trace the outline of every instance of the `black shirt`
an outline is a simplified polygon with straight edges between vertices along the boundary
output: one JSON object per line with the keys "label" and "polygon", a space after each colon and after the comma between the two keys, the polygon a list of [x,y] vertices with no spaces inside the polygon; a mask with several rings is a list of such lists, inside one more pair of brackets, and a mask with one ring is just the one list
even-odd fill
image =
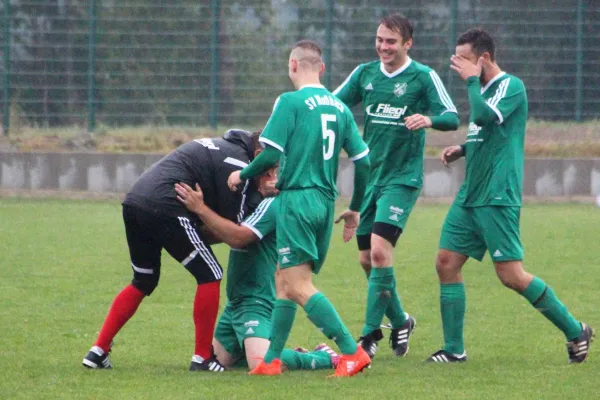
{"label": "black shirt", "polygon": [[252,160],[254,152],[252,141],[248,133],[244,131],[228,131],[223,138],[205,139],[198,139],[182,145],[156,163],[141,175],[125,198],[123,204],[137,207],[161,214],[175,217],[184,216],[198,221],[197,217],[188,211],[177,199],[174,187],[175,183],[184,182],[194,189],[197,182],[203,191],[205,203],[221,216],[234,222],[240,222],[246,212],[246,199],[250,196],[254,197],[256,190],[252,182],[248,181],[243,191],[233,192],[227,187],[227,180],[231,172],[241,169]]}

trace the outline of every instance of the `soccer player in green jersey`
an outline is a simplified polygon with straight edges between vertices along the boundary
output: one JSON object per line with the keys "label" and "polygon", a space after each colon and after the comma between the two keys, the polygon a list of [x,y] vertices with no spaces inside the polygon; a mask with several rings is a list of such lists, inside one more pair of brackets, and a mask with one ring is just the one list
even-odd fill
{"label": "soccer player in green jersey", "polygon": [[[265,355],[268,348],[271,329],[271,317],[276,297],[275,290],[275,274],[277,259],[275,220],[278,197],[267,197],[257,206],[255,211],[239,225],[220,216],[203,202],[203,194],[199,186],[194,190],[183,182],[175,187],[179,199],[188,209],[196,214],[215,237],[231,246],[228,263],[226,292],[228,301],[219,319],[215,330],[213,342],[214,354],[221,365],[228,368],[246,361],[249,369],[254,369]],[[283,366],[289,370],[335,368],[340,357],[326,344],[321,344],[316,347],[314,352],[301,352],[287,349],[283,350],[281,358]],[[273,169],[260,176],[259,192],[265,196],[270,189],[269,184],[277,180]]]}
{"label": "soccer player in green jersey", "polygon": [[580,363],[586,359],[594,332],[589,326],[576,320],[544,281],[523,270],[523,254],[519,227],[524,161],[524,141],[528,108],[525,86],[520,79],[502,71],[496,62],[494,42],[490,35],[479,27],[468,31],[459,37],[454,55],[451,59],[451,67],[466,81],[470,108],[470,121],[465,144],[444,149],[441,155],[442,162],[446,165],[464,156],[466,160],[466,172],[465,179],[446,217],[442,230],[436,263],[441,289],[440,300],[444,340],[444,347],[430,356],[427,361],[436,362],[461,362],[467,360],[463,338],[463,324],[465,312],[465,289],[461,270],[469,256],[481,261],[486,251],[489,251],[497,275],[504,285],[520,294],[566,335],[569,362]]}
{"label": "soccer player in green jersey", "polygon": [[267,146],[257,158],[239,173],[229,175],[229,186],[234,189],[244,180],[258,175],[279,161],[280,169],[277,187],[280,191],[276,220],[278,267],[276,278],[277,297],[272,319],[271,343],[263,361],[250,374],[275,375],[281,373],[281,354],[294,320],[297,304],[303,307],[309,319],[329,338],[335,341],[342,353],[335,376],[353,376],[371,363],[369,357],[355,342],[331,303],[312,283],[312,274],[319,272],[327,253],[332,229],[339,153],[343,147],[355,166],[354,190],[349,209],[339,217],[345,221],[344,235],[346,240],[358,224],[360,207],[363,198],[370,165],[367,146],[361,138],[351,112],[347,107],[320,84],[320,76],[324,70],[320,48],[315,42],[299,41],[293,48],[288,61],[289,76],[297,91],[282,94],[277,100],[272,113],[259,140]]}
{"label": "soccer player in green jersey", "polygon": [[457,129],[459,122],[456,109],[441,80],[434,70],[411,59],[407,54],[413,43],[412,37],[413,29],[410,21],[400,14],[392,14],[382,19],[376,33],[376,48],[379,60],[359,65],[333,93],[350,107],[362,102],[364,113],[364,138],[370,150],[371,172],[366,195],[361,211],[361,219],[357,234],[360,263],[368,276],[368,286],[365,322],[359,342],[372,358],[375,354],[378,341],[383,337],[380,326],[384,313],[390,319],[391,327],[390,344],[395,355],[404,357],[409,350],[408,341],[416,323],[415,319],[404,312],[397,292],[393,266],[393,254],[394,248],[420,193],[423,180],[423,166],[425,135],[425,128],[447,131]]}

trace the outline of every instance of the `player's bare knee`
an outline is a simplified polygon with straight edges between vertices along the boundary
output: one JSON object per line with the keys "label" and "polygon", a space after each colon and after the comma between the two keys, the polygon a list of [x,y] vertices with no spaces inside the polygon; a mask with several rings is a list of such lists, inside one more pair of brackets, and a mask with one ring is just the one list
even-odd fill
{"label": "player's bare knee", "polygon": [[446,273],[447,271],[451,269],[451,258],[447,253],[443,253],[441,252],[437,254],[435,266],[436,264],[436,270],[438,274],[438,275]]}
{"label": "player's bare knee", "polygon": [[495,268],[497,276],[504,286],[518,292],[523,292],[528,286],[533,278],[533,276],[524,270],[521,261],[508,261],[506,262],[499,262],[495,263]]}
{"label": "player's bare knee", "polygon": [[293,292],[292,283],[285,274],[278,270],[276,274],[276,286],[277,298],[289,298],[291,292]]}
{"label": "player's bare knee", "polygon": [[293,282],[288,282],[288,285],[286,287],[286,294],[287,298],[293,301],[297,304],[303,307],[312,295],[313,295],[319,291],[315,288],[310,279],[298,279]]}
{"label": "player's bare knee", "polygon": [[436,271],[441,282],[446,283],[458,282],[461,281],[461,270],[462,266],[466,260],[466,256],[444,250],[440,250],[437,255],[436,260]]}
{"label": "player's bare knee", "polygon": [[506,287],[520,293],[524,291],[528,286],[531,280],[526,276],[530,274],[524,273],[518,273],[502,271],[497,271],[497,275],[502,284]]}
{"label": "player's bare knee", "polygon": [[293,299],[294,291],[295,290],[294,286],[295,282],[291,279],[292,277],[287,275],[280,270],[278,270],[276,274],[276,290],[277,298],[282,299]]}
{"label": "player's bare knee", "polygon": [[370,258],[372,263],[375,267],[382,266],[387,266],[391,265],[392,261],[392,252],[386,248],[378,246],[373,246],[371,250]]}
{"label": "player's bare knee", "polygon": [[286,294],[287,298],[293,301],[298,304],[305,304],[308,299],[309,295],[309,291],[306,286],[300,283],[292,284],[287,286],[286,290]]}
{"label": "player's bare knee", "polygon": [[519,281],[516,277],[507,275],[508,274],[498,274],[498,277],[503,285],[508,288],[519,292],[520,284],[519,286]]}

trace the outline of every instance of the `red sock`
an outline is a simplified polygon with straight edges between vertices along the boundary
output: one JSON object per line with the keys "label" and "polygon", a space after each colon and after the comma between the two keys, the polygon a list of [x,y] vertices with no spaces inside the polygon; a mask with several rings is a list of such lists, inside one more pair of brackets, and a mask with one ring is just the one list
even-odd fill
{"label": "red sock", "polygon": [[220,281],[216,281],[210,283],[198,285],[195,297],[194,304],[193,316],[195,327],[195,355],[199,355],[204,359],[209,359],[212,355],[212,342],[216,318],[218,313],[220,290]]}
{"label": "red sock", "polygon": [[130,284],[121,291],[115,298],[110,308],[95,345],[101,348],[107,353],[110,349],[112,340],[129,319],[133,316],[145,295],[137,288]]}

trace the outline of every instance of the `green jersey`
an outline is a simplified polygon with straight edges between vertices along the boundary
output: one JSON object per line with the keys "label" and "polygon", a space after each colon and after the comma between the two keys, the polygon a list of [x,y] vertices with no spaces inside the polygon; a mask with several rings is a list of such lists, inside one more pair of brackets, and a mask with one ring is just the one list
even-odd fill
{"label": "green jersey", "polygon": [[282,152],[280,160],[277,188],[281,190],[317,189],[333,200],[337,197],[336,183],[339,155],[342,148],[346,151],[349,157],[354,161],[367,156],[369,149],[362,139],[352,114],[349,108],[321,85],[306,85],[298,90],[282,94],[276,101],[272,114],[267,123],[259,140],[263,143],[272,146]]}
{"label": "green jersey", "polygon": [[243,305],[246,300],[251,302],[262,301],[269,307],[273,307],[276,298],[274,276],[277,262],[276,231],[276,221],[277,197],[271,197],[263,200],[252,214],[243,221],[242,225],[248,227],[259,237],[260,241],[255,242],[242,249],[231,249],[228,264],[226,291],[229,302],[232,306]]}
{"label": "green jersey", "polygon": [[459,122],[456,109],[441,80],[433,69],[409,59],[406,64],[391,74],[386,71],[380,61],[376,61],[359,65],[333,93],[347,105],[351,107],[361,102],[364,110],[364,138],[370,150],[371,171],[369,185],[401,184],[419,188],[423,185],[423,163],[425,140],[424,129],[412,131],[405,127],[404,119],[414,114],[428,115],[432,121],[432,128],[442,130],[456,130]]}
{"label": "green jersey", "polygon": [[505,206],[520,206],[521,202],[524,160],[524,142],[528,109],[527,94],[523,83],[519,78],[502,72],[481,89],[478,77],[468,78],[467,82],[471,112],[465,147],[466,168],[465,179],[455,200],[460,205],[471,207],[490,205]]}

